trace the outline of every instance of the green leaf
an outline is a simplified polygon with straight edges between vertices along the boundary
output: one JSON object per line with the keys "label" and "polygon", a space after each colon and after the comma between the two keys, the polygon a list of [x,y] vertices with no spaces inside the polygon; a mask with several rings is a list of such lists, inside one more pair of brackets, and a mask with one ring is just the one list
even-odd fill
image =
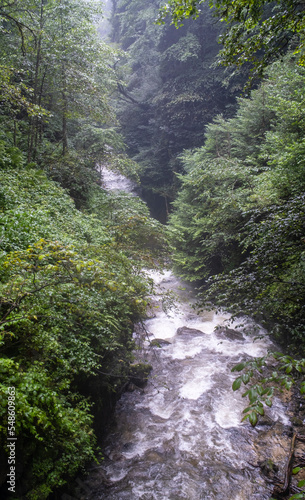
{"label": "green leaf", "polygon": [[252,403],[256,401],[257,399],[258,393],[256,388],[252,388],[249,390],[249,394],[248,394],[250,402]]}
{"label": "green leaf", "polygon": [[243,413],[248,413],[251,409],[252,411],[252,406],[250,406],[246,408],[243,410]]}
{"label": "green leaf", "polygon": [[243,362],[244,363],[240,363],[234,366],[231,370],[232,372],[237,371],[242,371],[245,367],[247,363]]}
{"label": "green leaf", "polygon": [[249,372],[244,374],[243,374],[241,378],[242,378],[242,382],[246,385],[249,382],[250,378],[250,374]]}
{"label": "green leaf", "polygon": [[257,423],[258,419],[257,414],[254,410],[253,412],[251,412],[249,416],[249,420],[252,426],[254,427]]}
{"label": "green leaf", "polygon": [[241,385],[242,381],[241,377],[239,377],[233,382],[232,387],[233,391],[235,391],[239,389]]}
{"label": "green leaf", "polygon": [[257,408],[256,406],[256,411],[262,416],[264,416],[264,408],[260,406],[258,406]]}

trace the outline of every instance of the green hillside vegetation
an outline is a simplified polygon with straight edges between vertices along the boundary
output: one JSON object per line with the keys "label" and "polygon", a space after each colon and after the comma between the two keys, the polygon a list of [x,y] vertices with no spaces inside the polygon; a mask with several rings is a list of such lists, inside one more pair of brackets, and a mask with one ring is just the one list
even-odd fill
{"label": "green hillside vegetation", "polygon": [[233,2],[229,0],[175,0],[170,0],[161,5],[157,21],[162,25],[168,17],[172,24],[178,27],[184,24],[186,19],[200,19],[204,7],[207,3],[213,11],[214,17],[225,25],[219,40],[222,45],[217,58],[221,64],[241,67],[246,63],[250,65],[252,74],[250,79],[253,83],[254,77],[261,77],[264,73],[264,69],[273,61],[277,59],[286,52],[288,48],[292,48],[298,56],[300,65],[304,65],[304,4],[302,0],[237,0]]}
{"label": "green hillside vegetation", "polygon": [[209,288],[208,296],[214,303],[231,305],[235,313],[244,312],[262,320],[287,343],[295,344],[301,353],[304,348],[304,295],[305,291],[304,260],[304,168],[304,95],[305,69],[295,64],[294,56],[287,56],[283,61],[274,63],[268,70],[268,76],[257,90],[252,91],[250,99],[239,98],[236,116],[228,120],[218,117],[207,127],[205,145],[197,150],[185,152],[182,157],[187,174],[180,175],[181,189],[174,203],[175,211],[171,217],[170,222],[174,261],[182,276],[190,280],[200,282],[203,288]]}
{"label": "green hillside vegetation", "polygon": [[[20,2],[0,2],[0,50],[1,56],[0,77],[0,350],[0,445],[0,495],[7,496],[8,431],[18,440],[15,463],[16,489],[9,492],[11,498],[45,499],[64,485],[98,455],[96,436],[101,437],[115,401],[127,381],[133,346],[132,338],[133,326],[145,313],[147,296],[152,290],[142,268],[155,266],[164,246],[164,235],[159,223],[151,219],[145,203],[128,195],[107,193],[101,189],[96,164],[107,164],[136,176],[136,165],[125,156],[123,141],[117,129],[117,122],[108,100],[117,80],[112,65],[120,55],[102,41],[96,31],[101,14],[100,2],[68,0],[27,0]],[[15,387],[15,423],[8,419],[8,396]]]}
{"label": "green hillside vegetation", "polygon": [[[7,399],[8,387],[16,387],[16,433],[19,445],[17,468],[23,464],[22,487],[28,498],[46,498],[53,489],[61,486],[87,461],[93,458],[95,449],[92,414],[106,413],[109,401],[128,379],[128,368],[131,361],[133,323],[144,314],[147,294],[151,288],[141,270],[143,265],[154,265],[154,256],[146,235],[155,233],[160,247],[161,229],[148,216],[147,208],[140,201],[135,208],[133,200],[110,196],[97,190],[94,198],[95,214],[81,213],[63,189],[48,179],[43,172],[35,169],[10,167],[1,171],[1,276],[0,288],[1,332],[1,431],[4,454],[7,431]],[[6,463],[6,452],[2,457],[2,462]],[[96,424],[98,432],[104,431]],[[134,248],[135,243],[137,247],[136,259]],[[99,212],[98,205],[104,209]]]}
{"label": "green hillside vegetation", "polygon": [[[305,342],[305,215],[304,12],[302,0],[257,1],[198,0],[169,0],[166,7],[158,0],[113,0],[112,47],[98,35],[102,12],[100,0],[0,0],[0,393],[0,495],[7,493],[8,429],[19,440],[16,467],[17,488],[11,499],[47,500],[97,456],[97,443],[104,431],[105,422],[128,379],[133,347],[132,336],[134,322],[143,319],[152,285],[142,269],[159,267],[167,253],[165,231],[169,236],[175,272],[198,287],[202,306],[228,308],[235,318],[247,315],[264,324],[288,354],[276,354],[272,362],[278,371],[259,382],[259,378],[266,359],[241,362],[234,370],[242,373],[233,384],[234,391],[257,377],[244,395],[251,400],[244,416],[254,425],[279,386],[289,388],[297,379],[304,394]],[[141,200],[125,194],[104,192],[98,171],[104,164],[141,181],[143,191],[157,217],[169,221],[167,229],[149,216],[149,210]],[[16,421],[13,428],[8,417],[8,393],[15,387]],[[250,72],[254,87],[248,97],[240,97]],[[228,69],[216,66],[216,60],[229,65]],[[224,44],[219,53],[218,37]]]}

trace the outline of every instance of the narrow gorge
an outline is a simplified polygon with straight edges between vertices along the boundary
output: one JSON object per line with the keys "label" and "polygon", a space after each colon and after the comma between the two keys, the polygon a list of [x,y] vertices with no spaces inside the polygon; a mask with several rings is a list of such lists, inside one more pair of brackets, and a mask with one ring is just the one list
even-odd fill
{"label": "narrow gorge", "polygon": [[[255,325],[245,318],[231,323],[229,314],[196,310],[196,296],[191,286],[181,282],[168,270],[163,272],[150,272],[149,276],[154,280],[156,288],[151,300],[148,317],[143,323],[136,325],[134,336],[135,346],[135,362],[143,362],[151,364],[153,368],[146,386],[131,384],[117,404],[113,422],[102,448],[104,459],[99,466],[94,466],[85,482],[89,499],[167,500],[225,500],[270,499],[273,490],[272,475],[275,466],[279,480],[284,480],[285,471],[292,433],[291,423],[287,414],[287,405],[275,397],[273,405],[254,430],[248,421],[241,422],[245,401],[241,394],[232,391],[232,383],[237,375],[231,372],[232,367],[241,361],[265,355],[268,351],[276,348],[269,338],[267,332],[257,326],[255,336],[243,333]],[[135,185],[121,175],[104,170],[104,188],[114,190],[134,190]]]}

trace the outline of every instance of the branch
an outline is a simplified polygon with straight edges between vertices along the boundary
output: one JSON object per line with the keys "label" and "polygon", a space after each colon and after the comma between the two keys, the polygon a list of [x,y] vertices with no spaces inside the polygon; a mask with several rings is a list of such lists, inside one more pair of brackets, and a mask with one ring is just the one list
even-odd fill
{"label": "branch", "polygon": [[117,83],[117,87],[119,92],[125,97],[133,103],[136,104],[141,104],[140,102],[136,100],[131,96],[130,96],[126,90],[121,83]]}
{"label": "branch", "polygon": [[0,12],[0,17],[6,18],[7,19],[13,22],[17,27],[21,37],[21,46],[22,54],[25,55],[26,53],[25,43],[23,30],[25,29],[29,31],[30,31],[36,41],[36,33],[28,26],[22,22],[18,20],[9,14],[5,12],[1,9]]}

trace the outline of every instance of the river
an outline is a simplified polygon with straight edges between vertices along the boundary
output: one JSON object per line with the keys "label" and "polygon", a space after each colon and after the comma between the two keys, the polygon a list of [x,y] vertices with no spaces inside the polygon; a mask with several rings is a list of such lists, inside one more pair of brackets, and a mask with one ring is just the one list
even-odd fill
{"label": "river", "polygon": [[[105,458],[101,464],[93,468],[86,483],[89,489],[87,499],[136,500],[266,500],[270,498],[273,486],[268,478],[268,463],[276,463],[279,479],[283,472],[289,450],[291,429],[284,403],[277,399],[259,425],[254,430],[248,422],[241,422],[243,408],[246,404],[239,391],[233,392],[231,388],[235,375],[230,369],[238,362],[258,356],[263,356],[269,349],[274,348],[266,332],[260,328],[256,339],[244,333],[243,328],[235,323],[228,325],[229,315],[225,313],[217,314],[213,311],[197,312],[195,306],[196,299],[191,287],[182,283],[169,271],[162,273],[151,273],[157,288],[147,320],[135,328],[135,341],[138,346],[135,356],[140,360],[149,362],[153,367],[147,386],[143,389],[134,387],[123,395],[117,405],[111,429],[103,444],[102,451]],[[167,292],[174,295],[173,306],[167,311],[162,305]],[[122,178],[117,186],[112,178],[111,189],[129,189],[122,186]],[[153,339],[159,339],[156,346],[152,346]],[[104,178],[105,187],[109,186]]]}

